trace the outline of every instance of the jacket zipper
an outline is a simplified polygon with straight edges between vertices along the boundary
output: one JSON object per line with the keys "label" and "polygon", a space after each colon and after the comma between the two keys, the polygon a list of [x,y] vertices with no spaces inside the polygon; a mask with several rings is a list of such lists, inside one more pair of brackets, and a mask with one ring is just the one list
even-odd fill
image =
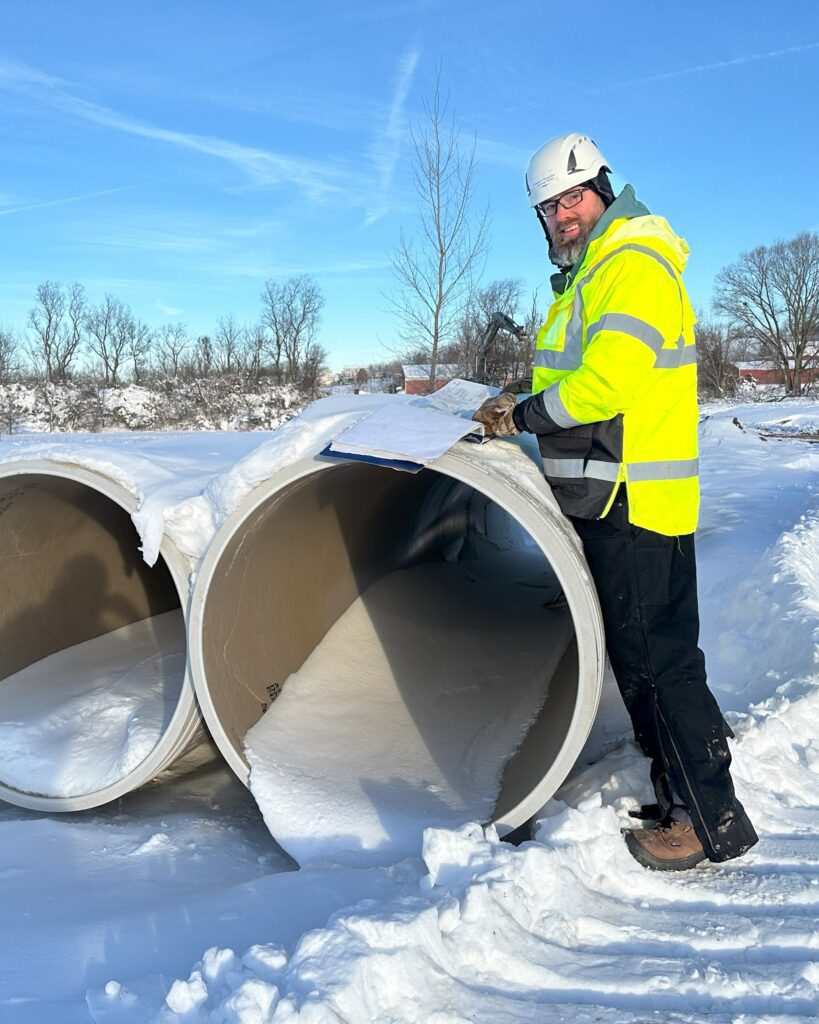
{"label": "jacket zipper", "polygon": [[598,518],[602,519],[606,517],[611,509],[621,484],[626,482],[625,468],[625,464],[621,461],[618,471],[618,475],[617,479],[614,483],[612,491],[603,510]]}

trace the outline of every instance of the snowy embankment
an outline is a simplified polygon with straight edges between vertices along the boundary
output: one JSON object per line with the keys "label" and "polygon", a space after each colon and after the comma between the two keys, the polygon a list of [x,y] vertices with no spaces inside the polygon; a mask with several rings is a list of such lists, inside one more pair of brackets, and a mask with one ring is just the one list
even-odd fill
{"label": "snowy embankment", "polygon": [[0,432],[15,434],[21,432],[127,430],[271,430],[290,419],[309,401],[294,385],[278,385],[267,379],[251,380],[238,374],[198,378],[158,377],[144,383],[101,387],[92,381],[68,381],[60,383],[24,382],[0,384]]}
{"label": "snowy embankment", "polygon": [[[814,726],[819,708],[819,448],[803,440],[760,440],[758,429],[797,414],[815,434],[819,429],[819,406],[804,403],[714,409],[702,428],[703,513],[699,552],[703,637],[713,687],[736,731],[735,775],[739,792],[761,835],[761,843],[740,860],[673,875],[646,872],[629,857],[620,835],[629,808],[650,796],[645,762],[627,739],[617,743],[598,762],[579,768],[543,813],[535,841],[515,849],[477,826],[428,830],[420,854],[388,867],[357,867],[317,862],[296,872],[272,844],[247,793],[218,766],[148,787],[100,813],[51,818],[6,807],[0,811],[0,875],[4,904],[0,1021],[15,1022],[142,1024],[301,1022],[590,1022],[778,1022],[815,1019],[819,1011],[819,744]],[[160,518],[194,559],[205,535],[270,464],[271,449],[284,458],[311,444],[311,426],[288,428],[196,491],[193,475],[164,507],[157,494],[144,523]]]}

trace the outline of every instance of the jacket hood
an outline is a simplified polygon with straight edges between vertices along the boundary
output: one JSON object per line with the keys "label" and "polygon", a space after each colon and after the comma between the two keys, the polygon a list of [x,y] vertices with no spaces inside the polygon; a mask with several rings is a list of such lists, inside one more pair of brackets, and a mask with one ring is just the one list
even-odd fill
{"label": "jacket hood", "polygon": [[588,240],[586,247],[577,261],[568,271],[554,274],[551,278],[552,287],[556,294],[562,294],[570,285],[585,261],[591,244],[611,230],[610,239],[615,239],[621,245],[630,237],[651,237],[653,245],[681,273],[685,266],[690,251],[685,240],[674,233],[665,218],[652,215],[647,207],[637,199],[632,185],[628,183],[601,216]]}

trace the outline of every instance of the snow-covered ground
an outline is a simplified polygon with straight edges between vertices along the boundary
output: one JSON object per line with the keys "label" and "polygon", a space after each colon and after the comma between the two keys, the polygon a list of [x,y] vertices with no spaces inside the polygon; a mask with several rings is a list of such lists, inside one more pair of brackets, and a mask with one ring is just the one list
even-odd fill
{"label": "snow-covered ground", "polygon": [[[4,924],[0,938],[0,1022],[12,1024],[195,1024],[422,1022],[441,1024],[561,1021],[642,1024],[649,1022],[782,1023],[819,1017],[819,690],[819,446],[798,438],[762,440],[761,433],[819,434],[819,403],[803,401],[710,408],[702,425],[703,512],[698,551],[704,644],[713,687],[736,732],[735,773],[738,790],[762,837],[758,846],[740,860],[673,875],[646,872],[631,859],[619,835],[629,808],[650,797],[646,765],[630,741],[613,742],[601,760],[579,768],[543,812],[534,841],[515,849],[479,826],[429,830],[416,853],[387,867],[316,862],[298,870],[274,844],[251,797],[217,759],[173,774],[101,810],[57,817],[0,805],[0,883]],[[193,560],[230,506],[269,470],[271,459],[298,455],[315,440],[308,415],[252,448],[246,438],[173,436],[151,442],[163,459],[150,485],[121,469],[121,483],[141,493],[143,542],[150,555],[164,527]],[[125,438],[64,441],[80,463],[92,457],[120,466]],[[52,454],[58,442],[19,440],[9,454],[19,457]],[[197,475],[190,466],[210,451],[209,473]]]}

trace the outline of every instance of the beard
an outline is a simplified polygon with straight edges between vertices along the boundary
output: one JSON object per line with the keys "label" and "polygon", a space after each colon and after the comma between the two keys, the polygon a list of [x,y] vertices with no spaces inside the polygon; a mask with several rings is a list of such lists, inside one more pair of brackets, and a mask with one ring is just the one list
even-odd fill
{"label": "beard", "polygon": [[549,244],[549,259],[556,266],[562,269],[567,269],[573,267],[581,257],[597,222],[597,218],[591,223],[586,223],[579,221],[579,232],[575,237],[567,241],[561,242],[548,234]]}

